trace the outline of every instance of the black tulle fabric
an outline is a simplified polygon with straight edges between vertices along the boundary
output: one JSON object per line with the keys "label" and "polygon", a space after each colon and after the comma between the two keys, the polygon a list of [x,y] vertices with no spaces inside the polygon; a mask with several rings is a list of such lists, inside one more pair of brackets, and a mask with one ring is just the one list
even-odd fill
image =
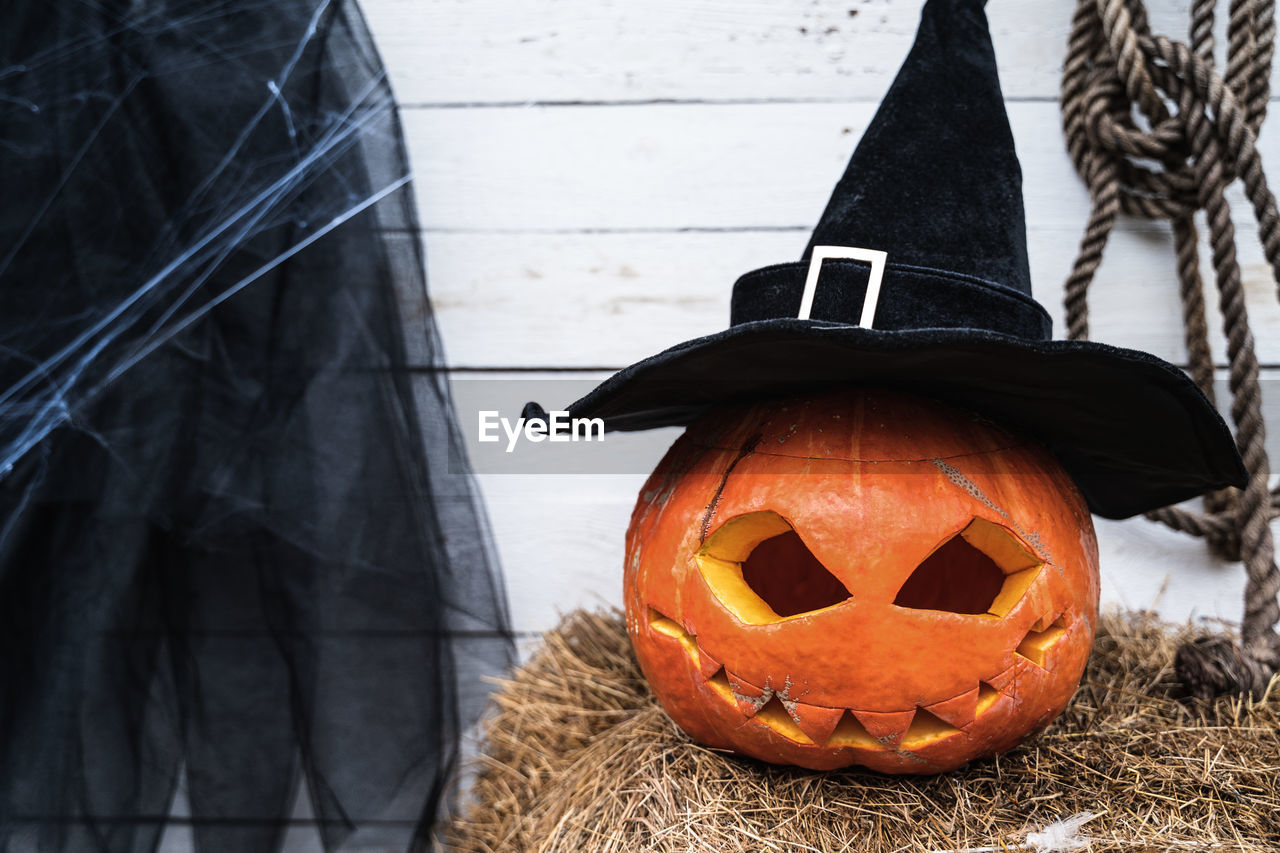
{"label": "black tulle fabric", "polygon": [[481,677],[507,665],[511,648],[501,587],[470,479],[448,463],[457,447],[426,290],[406,157],[390,88],[357,6],[344,0],[97,0],[93,3],[7,0],[0,18],[0,725],[0,851],[149,851],[178,820],[201,853],[276,851],[309,808],[325,849],[404,849],[424,844],[462,731],[484,698]]}

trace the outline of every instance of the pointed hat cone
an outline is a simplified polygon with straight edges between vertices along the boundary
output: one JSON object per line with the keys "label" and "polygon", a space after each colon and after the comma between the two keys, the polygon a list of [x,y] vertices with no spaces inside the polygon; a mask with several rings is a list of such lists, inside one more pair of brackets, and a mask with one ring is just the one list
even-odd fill
{"label": "pointed hat cone", "polygon": [[947,270],[998,283],[1030,295],[1020,169],[997,75],[995,57],[981,0],[931,0],[925,5],[915,44],[854,153],[825,210],[803,257],[808,259],[815,245],[859,246],[886,251],[891,262]]}

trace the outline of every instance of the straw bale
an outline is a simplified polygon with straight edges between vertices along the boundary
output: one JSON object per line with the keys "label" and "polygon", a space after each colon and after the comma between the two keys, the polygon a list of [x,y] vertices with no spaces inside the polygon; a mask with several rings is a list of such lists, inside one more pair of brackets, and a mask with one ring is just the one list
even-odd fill
{"label": "straw bale", "polygon": [[1086,675],[1068,711],[1040,736],[1007,754],[936,777],[893,777],[855,770],[825,773],[768,765],[703,748],[689,740],[656,704],[638,669],[619,614],[578,611],[546,635],[540,649],[498,689],[468,800],[443,835],[461,853],[704,853],[734,851],[890,852],[1037,849],[1028,834],[1075,813],[1097,813],[1082,829],[1093,851],[1280,851],[1280,680],[1259,700],[1224,699],[1210,704],[1182,700],[1171,664],[1176,647],[1196,633],[1190,626],[1172,627],[1145,613],[1109,613],[1103,618]]}

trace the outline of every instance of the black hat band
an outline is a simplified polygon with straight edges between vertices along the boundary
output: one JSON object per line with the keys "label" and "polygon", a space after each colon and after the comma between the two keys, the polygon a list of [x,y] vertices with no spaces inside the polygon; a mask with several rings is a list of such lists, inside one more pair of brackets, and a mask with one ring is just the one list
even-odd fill
{"label": "black hat band", "polygon": [[[1030,340],[1050,340],[1052,331],[1051,317],[1031,296],[1005,286],[966,275],[923,267],[889,263],[885,268],[872,328],[883,331],[918,330],[923,328],[980,329]],[[768,266],[745,274],[734,284],[731,305],[731,325],[798,316],[810,262],[802,261]],[[835,259],[824,262],[810,315],[812,320],[857,325],[861,317],[870,272],[868,263]]]}

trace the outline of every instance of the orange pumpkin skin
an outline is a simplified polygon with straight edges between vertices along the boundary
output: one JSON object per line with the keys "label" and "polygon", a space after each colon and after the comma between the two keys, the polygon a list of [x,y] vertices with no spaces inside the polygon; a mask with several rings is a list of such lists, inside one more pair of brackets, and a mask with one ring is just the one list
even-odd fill
{"label": "orange pumpkin skin", "polygon": [[856,764],[889,773],[937,773],[1010,748],[1051,722],[1069,702],[1086,664],[1095,630],[1099,588],[1096,540],[1086,502],[1056,460],[1041,447],[974,416],[927,400],[875,390],[833,392],[813,399],[724,408],[702,417],[671,447],[640,493],[627,535],[624,586],[628,630],[643,672],[666,711],[694,740],[766,761],[825,770]]}

